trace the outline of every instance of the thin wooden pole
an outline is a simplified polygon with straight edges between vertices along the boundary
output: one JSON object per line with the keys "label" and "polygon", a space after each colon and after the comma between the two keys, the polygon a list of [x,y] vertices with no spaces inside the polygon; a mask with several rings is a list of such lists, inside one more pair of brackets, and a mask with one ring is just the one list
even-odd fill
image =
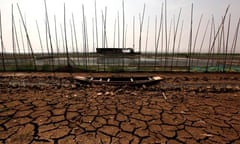
{"label": "thin wooden pole", "polygon": [[135,49],[135,16],[133,16],[133,49]]}
{"label": "thin wooden pole", "polygon": [[183,26],[184,22],[182,19],[182,22],[181,29],[179,37],[178,46],[177,53],[178,53],[177,57],[176,66],[178,66],[178,59],[180,55],[180,49],[182,36]]}
{"label": "thin wooden pole", "polygon": [[2,30],[2,26],[1,13],[1,9],[0,12],[0,32],[1,46],[2,51],[1,54],[2,61],[3,71],[6,71],[5,59],[4,52],[5,51],[4,46],[3,37]]}
{"label": "thin wooden pole", "polygon": [[118,20],[117,18],[118,25],[118,48],[120,48],[120,23],[119,16],[119,12],[118,11],[117,16]]}
{"label": "thin wooden pole", "polygon": [[[197,55],[195,53],[196,45],[199,31],[201,25],[203,14],[202,14],[199,21],[196,34],[195,37],[193,47],[193,53],[196,57]],[[194,59],[193,57],[191,61],[192,63],[193,65],[193,59]]]}
{"label": "thin wooden pole", "polygon": [[239,31],[240,23],[240,18],[239,18],[236,31],[235,33],[235,37],[233,43],[232,49],[231,52],[232,56],[230,64],[230,72],[232,69],[233,57],[234,55],[233,54],[235,53],[237,44]]}
{"label": "thin wooden pole", "polygon": [[60,59],[59,61],[60,55],[60,53],[58,39],[57,29],[56,20],[56,15],[54,15],[54,19],[55,33],[55,38],[57,53],[58,65],[60,65]]}
{"label": "thin wooden pole", "polygon": [[22,44],[24,56],[26,54],[25,45],[22,32],[21,20],[19,20],[19,24],[21,37]]}
{"label": "thin wooden pole", "polygon": [[96,5],[96,0],[95,1],[95,20],[96,34],[96,39],[97,49],[98,47],[98,30],[97,17],[97,5],[96,7],[97,3]]}
{"label": "thin wooden pole", "polygon": [[205,39],[208,28],[209,24],[210,21],[208,20],[207,24],[204,31],[203,39],[202,39],[199,51],[198,57],[199,57],[197,61],[197,64],[196,65],[198,66],[200,58],[200,55],[202,51],[203,46]]}
{"label": "thin wooden pole", "polygon": [[47,27],[49,40],[51,52],[51,56],[52,66],[51,64],[52,68],[53,73],[54,71],[54,75],[55,77],[55,72],[54,67],[55,63],[54,65],[54,55],[52,43],[51,33],[49,21],[47,7],[46,0],[44,0],[45,10]]}
{"label": "thin wooden pole", "polygon": [[15,38],[14,24],[15,22],[14,21],[13,8],[13,4],[11,5],[12,19],[12,42],[13,56],[15,63],[15,67],[17,71],[18,69],[18,62],[16,57],[16,53]]}
{"label": "thin wooden pole", "polygon": [[176,29],[174,25],[174,28],[175,29],[174,32],[173,45],[172,59],[171,62],[171,70],[172,72],[174,58],[175,54],[175,44],[178,30],[178,27],[180,19],[182,9],[180,9],[177,21]]}
{"label": "thin wooden pole", "polygon": [[79,57],[80,58],[78,45],[77,38],[76,30],[75,23],[75,19],[73,13],[72,14],[72,21],[74,33],[75,45],[77,55],[78,59],[78,66],[80,63]]}
{"label": "thin wooden pole", "polygon": [[142,14],[142,18],[139,14],[140,24],[140,30],[139,43],[139,52],[140,52],[138,60],[138,70],[140,70],[140,66],[141,54],[141,50],[142,52],[141,48],[141,44],[142,34],[143,24],[145,12],[145,8],[146,6],[144,3],[143,13]]}
{"label": "thin wooden pole", "polygon": [[124,0],[122,0],[122,4],[123,14],[123,35],[122,44],[122,48],[124,48],[124,41],[125,43],[124,39],[125,41],[124,35],[125,37],[124,33],[125,29],[125,17],[124,4]]}
{"label": "thin wooden pole", "polygon": [[[225,14],[219,27],[214,37],[210,50],[211,53],[215,45],[216,39],[217,38],[222,26],[224,25],[225,19],[228,12],[230,6],[228,6],[225,12]],[[209,59],[209,57],[207,63],[206,71],[208,71]]]}
{"label": "thin wooden pole", "polygon": [[164,70],[165,72],[165,68],[167,60],[168,46],[168,35],[167,30],[168,32],[167,27],[168,29],[167,24],[167,1],[165,0],[165,59]]}
{"label": "thin wooden pole", "polygon": [[149,28],[150,16],[148,16],[147,30],[146,38],[145,47],[145,57],[147,55],[147,51],[148,43],[149,32]]}
{"label": "thin wooden pole", "polygon": [[17,4],[18,9],[20,14],[23,25],[25,30],[27,41],[31,51],[31,56],[33,60],[34,67],[35,71],[36,69],[37,71],[36,60],[34,56],[34,53],[30,39],[28,33],[25,23],[23,19],[23,18],[19,5]]}
{"label": "thin wooden pole", "polygon": [[191,17],[190,30],[189,43],[188,50],[189,48],[188,57],[188,72],[190,72],[191,64],[191,60],[192,46],[192,34],[193,20],[193,4],[192,2],[191,11]]}
{"label": "thin wooden pole", "polygon": [[115,18],[114,25],[114,29],[113,42],[113,48],[115,48],[115,44],[116,32],[116,20]]}
{"label": "thin wooden pole", "polygon": [[64,5],[64,27],[65,41],[65,46],[67,57],[67,67],[70,68],[71,67],[70,62],[69,54],[67,41],[67,37],[66,24],[66,13],[65,2]]}
{"label": "thin wooden pole", "polygon": [[42,42],[39,28],[37,20],[36,19],[36,23],[38,34],[39,40],[42,53],[42,55],[43,57],[44,53]]}
{"label": "thin wooden pole", "polygon": [[225,46],[225,55],[224,60],[223,71],[225,71],[227,59],[228,53],[228,48],[229,38],[230,32],[231,18],[231,14],[229,15],[228,28],[226,41],[226,45],[223,45],[224,48]]}

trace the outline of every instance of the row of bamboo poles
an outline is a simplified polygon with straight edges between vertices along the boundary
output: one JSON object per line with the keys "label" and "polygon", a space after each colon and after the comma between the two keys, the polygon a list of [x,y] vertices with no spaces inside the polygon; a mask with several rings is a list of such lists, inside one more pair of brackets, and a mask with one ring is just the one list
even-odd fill
{"label": "row of bamboo poles", "polygon": [[[139,29],[138,48],[136,48],[135,41],[136,25],[135,16],[133,16],[132,34],[133,38],[132,47],[140,52],[142,54],[137,56],[138,61],[136,65],[136,71],[141,71],[142,63],[142,57],[153,57],[155,63],[150,65],[148,71],[175,71],[179,61],[178,59],[182,57],[186,58],[185,71],[191,71],[191,66],[199,66],[201,59],[203,48],[206,41],[206,36],[209,35],[208,47],[208,51],[205,55],[205,60],[207,60],[205,67],[207,72],[211,64],[214,60],[216,55],[220,55],[224,71],[227,66],[231,69],[232,65],[240,66],[240,59],[235,59],[239,57],[235,55],[237,49],[237,45],[240,22],[240,18],[238,20],[232,42],[230,40],[231,22],[231,14],[229,14],[229,6],[227,7],[220,24],[217,26],[213,16],[211,20],[209,20],[204,28],[202,40],[199,37],[199,33],[202,23],[203,16],[202,14],[197,25],[197,29],[195,33],[193,31],[194,8],[192,3],[191,10],[189,32],[189,39],[187,53],[182,54],[180,50],[182,39],[184,20],[181,21],[182,13],[182,9],[180,9],[177,18],[172,18],[170,24],[168,23],[167,2],[161,4],[160,19],[155,16],[155,28],[154,53],[149,54],[148,50],[149,30],[150,17],[147,18],[147,23],[144,22],[146,5],[144,4],[142,13],[139,13]],[[39,28],[38,22],[36,20],[39,41],[42,53],[35,53],[31,42],[26,23],[19,5],[17,4],[18,12],[20,16],[20,37],[22,41],[23,55],[20,49],[20,40],[16,28],[13,5],[12,6],[12,53],[11,55],[14,61],[15,70],[21,70],[21,63],[18,62],[21,55],[26,56],[31,60],[34,71],[38,71],[39,67],[36,62],[36,55],[47,56],[50,60],[51,71],[55,71],[58,66],[60,65],[59,58],[63,56],[66,57],[66,67],[70,69],[80,64],[80,58],[83,57],[83,66],[86,71],[91,66],[89,63],[89,58],[94,56],[94,49],[99,47],[108,48],[109,46],[109,41],[107,33],[107,7],[101,11],[102,31],[102,46],[100,46],[99,37],[99,23],[97,15],[98,14],[96,0],[94,4],[95,16],[92,20],[92,50],[90,50],[88,26],[84,5],[82,5],[82,52],[80,52],[79,43],[77,39],[75,20],[73,13],[69,22],[70,26],[71,38],[67,38],[67,26],[66,9],[64,3],[64,16],[63,27],[60,23],[61,30],[61,34],[62,47],[59,42],[59,33],[57,30],[56,16],[54,16],[54,26],[55,34],[51,33],[51,29],[49,21],[48,10],[46,0],[44,0],[45,12],[45,24],[46,34],[45,32],[47,54],[44,50],[43,41]],[[124,0],[122,2],[122,46],[120,40],[120,15],[118,11],[117,18],[114,22],[114,26],[113,47],[126,48],[127,38],[127,25],[125,21],[125,11]],[[8,66],[6,62],[9,56],[9,54],[5,52],[6,50],[3,37],[1,11],[0,12],[0,27],[1,55],[2,71],[7,71]],[[124,61],[125,55],[119,53],[119,66],[121,62],[122,69],[126,69],[127,66]],[[144,25],[147,28],[145,46],[145,50],[142,44],[142,36]],[[73,56],[77,58],[78,64],[74,65],[70,62]],[[107,71],[107,65],[105,57],[103,57],[104,62],[103,65],[104,71]],[[94,68],[98,71],[100,71],[101,64]],[[158,61],[164,62],[164,64],[159,65]],[[72,48],[72,51],[68,49],[70,44]],[[58,62],[55,62],[55,57],[58,57]],[[197,62],[193,64],[195,58],[197,58]],[[61,53],[61,46],[64,52]],[[53,43],[55,40],[55,49]],[[28,48],[28,53],[26,52],[26,48]],[[26,39],[26,46],[24,40],[24,39]],[[197,44],[199,40],[201,44]],[[170,60],[170,64],[168,64],[169,58]],[[197,51],[197,45],[199,48]]]}

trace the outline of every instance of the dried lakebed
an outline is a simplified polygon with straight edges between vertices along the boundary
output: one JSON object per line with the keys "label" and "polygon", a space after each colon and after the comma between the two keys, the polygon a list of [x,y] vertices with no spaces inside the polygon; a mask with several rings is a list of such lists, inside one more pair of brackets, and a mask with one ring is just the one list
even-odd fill
{"label": "dried lakebed", "polygon": [[[117,143],[221,143],[240,143],[240,75],[236,74],[186,74],[182,73],[170,74],[158,74],[165,78],[157,84],[149,86],[123,86],[97,85],[83,84],[78,87],[68,74],[57,74],[54,76],[49,73],[12,75],[4,73],[1,77],[0,82],[0,143],[33,143],[37,144],[42,143]],[[110,74],[98,74],[91,75],[105,76]]]}

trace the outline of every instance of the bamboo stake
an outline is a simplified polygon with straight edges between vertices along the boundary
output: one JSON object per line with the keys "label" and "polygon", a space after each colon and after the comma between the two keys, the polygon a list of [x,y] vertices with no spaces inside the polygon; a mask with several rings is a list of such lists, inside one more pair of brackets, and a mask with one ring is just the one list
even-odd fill
{"label": "bamboo stake", "polygon": [[125,41],[124,37],[125,25],[125,18],[124,5],[124,0],[122,0],[122,4],[123,14],[123,35],[122,44],[122,48],[124,48],[124,41],[125,43],[124,39]]}
{"label": "bamboo stake", "polygon": [[113,42],[113,48],[115,48],[115,44],[116,32],[116,20],[115,18],[114,25],[114,29]]}
{"label": "bamboo stake", "polygon": [[180,53],[180,49],[182,36],[183,27],[184,21],[182,21],[181,29],[179,37],[178,46],[178,51],[177,49],[178,56],[177,57],[176,66],[178,66],[178,60]]}
{"label": "bamboo stake", "polygon": [[21,54],[19,43],[17,32],[15,22],[14,20],[13,26],[14,28],[15,38],[17,46],[18,53],[17,51],[19,57],[21,55],[20,52]]}
{"label": "bamboo stake", "polygon": [[93,35],[92,34],[93,38],[92,43],[93,41],[92,46],[92,65],[94,65],[94,53],[95,49],[94,51],[95,47],[95,37],[94,39],[95,35],[94,26],[95,28],[94,23],[94,18],[92,18],[92,33]]}
{"label": "bamboo stake", "polygon": [[20,14],[21,18],[25,31],[28,44],[28,45],[30,48],[31,52],[31,56],[33,60],[35,72],[37,70],[36,61],[35,56],[34,58],[34,53],[31,42],[29,37],[25,23],[23,19],[23,17],[19,6],[17,3],[18,10]]}
{"label": "bamboo stake", "polygon": [[119,13],[118,11],[117,16],[118,20],[117,18],[118,24],[118,48],[120,48],[120,24],[119,17]]}
{"label": "bamboo stake", "polygon": [[165,68],[167,59],[167,55],[168,51],[167,52],[168,48],[168,40],[167,27],[167,1],[165,0],[165,59],[164,66],[164,70],[165,72]]}
{"label": "bamboo stake", "polygon": [[70,68],[71,68],[69,54],[67,41],[67,37],[66,24],[66,13],[65,2],[64,4],[64,27],[65,41],[65,46],[67,57],[67,67]]}
{"label": "bamboo stake", "polygon": [[4,52],[4,44],[3,40],[2,27],[1,13],[1,9],[0,12],[0,32],[1,46],[2,51],[1,54],[2,61],[3,71],[6,71],[5,59]]}
{"label": "bamboo stake", "polygon": [[[240,23],[240,18],[239,18],[236,31],[235,34],[235,36],[232,48],[231,53],[234,54],[235,53],[237,44],[239,31]],[[233,56],[232,57],[230,65],[230,72],[232,70]]]}
{"label": "bamboo stake", "polygon": [[[197,40],[199,31],[201,25],[203,14],[202,14],[199,21],[196,34],[195,37],[193,45],[193,54],[196,55],[195,52]],[[192,58],[191,62],[192,60],[192,65],[193,63],[193,59],[195,58]]]}
{"label": "bamboo stake", "polygon": [[16,52],[15,41],[15,37],[14,24],[15,22],[14,21],[13,8],[13,4],[11,5],[12,19],[12,42],[13,56],[15,62],[15,66],[16,70],[19,70],[18,63],[16,56]]}
{"label": "bamboo stake", "polygon": [[[216,39],[220,31],[222,25],[223,27],[225,20],[225,19],[228,12],[230,6],[228,6],[225,12],[225,14],[219,27],[216,34],[215,34],[211,47],[210,52],[212,52],[213,48],[214,48]],[[208,71],[209,59],[209,57],[207,63],[207,67],[206,71]]]}
{"label": "bamboo stake", "polygon": [[172,59],[171,62],[171,72],[173,67],[173,62],[175,54],[175,45],[176,39],[178,28],[180,18],[182,9],[180,9],[177,21],[176,29],[174,25],[174,28],[175,29],[174,32],[173,45]]}
{"label": "bamboo stake", "polygon": [[52,68],[53,73],[54,71],[54,75],[55,77],[54,63],[54,57],[53,52],[54,54],[53,49],[51,35],[50,26],[49,22],[48,15],[47,7],[46,0],[44,0],[45,9],[46,19],[47,27],[48,31],[48,35],[50,44],[51,53],[51,57],[52,65],[51,64]]}
{"label": "bamboo stake", "polygon": [[[200,55],[202,51],[203,44],[205,40],[206,34],[208,29],[209,23],[211,21],[208,20],[207,24],[204,31],[203,39],[202,39],[200,47],[198,56],[200,57]],[[200,58],[197,60],[197,64],[195,65],[199,66],[198,65]]]}
{"label": "bamboo stake", "polygon": [[22,20],[19,20],[19,24],[21,37],[22,44],[24,56],[26,54],[25,45],[23,38],[22,30],[21,21]]}
{"label": "bamboo stake", "polygon": [[95,20],[96,24],[95,22],[96,30],[96,39],[97,49],[98,47],[98,29],[97,25],[98,27],[97,20],[97,13],[96,0],[95,1]]}
{"label": "bamboo stake", "polygon": [[60,55],[59,47],[58,40],[57,28],[56,21],[56,15],[54,15],[54,19],[55,33],[55,38],[57,53],[58,65],[60,65],[60,59],[59,61]]}
{"label": "bamboo stake", "polygon": [[[158,51],[158,47],[160,39],[160,34],[162,29],[162,32],[162,42],[161,53],[162,53],[163,50],[163,32],[162,28],[163,30],[163,5],[162,3],[161,11],[161,15],[160,19],[159,28],[157,39],[155,43],[155,61],[154,68],[155,66],[154,70],[156,71],[156,63]],[[156,18],[156,26],[157,24],[157,16]],[[162,58],[162,54],[161,55],[161,59]]]}
{"label": "bamboo stake", "polygon": [[[61,33],[62,41],[62,49],[63,47],[62,51],[63,49],[62,54],[65,53],[65,43],[64,34],[63,30],[64,32],[62,25],[60,24]],[[65,60],[64,63],[65,65]]]}
{"label": "bamboo stake", "polygon": [[140,65],[141,53],[142,49],[141,51],[141,46],[142,32],[144,17],[145,13],[145,9],[146,5],[144,3],[143,13],[142,14],[142,18],[139,14],[140,24],[140,30],[139,43],[139,50],[140,54],[138,60],[138,70],[140,70]]}
{"label": "bamboo stake", "polygon": [[135,16],[133,16],[133,49],[135,49]]}
{"label": "bamboo stake", "polygon": [[36,23],[38,34],[40,44],[42,53],[42,57],[44,54],[44,53],[43,50],[44,52],[43,47],[41,37],[39,28],[37,20],[36,19]]}
{"label": "bamboo stake", "polygon": [[228,50],[229,36],[230,32],[231,18],[231,14],[229,15],[228,28],[226,41],[226,45],[223,45],[224,48],[225,46],[225,55],[224,60],[223,71],[225,71],[227,59],[228,54]]}
{"label": "bamboo stake", "polygon": [[79,56],[80,58],[79,52],[77,40],[77,37],[75,23],[75,19],[73,13],[72,14],[72,21],[74,33],[75,42],[75,46],[77,54],[78,60],[78,64],[80,64],[80,63]]}
{"label": "bamboo stake", "polygon": [[74,40],[73,32],[73,28],[71,20],[69,22],[71,35],[71,45],[73,56],[75,55],[74,41],[73,38]]}
{"label": "bamboo stake", "polygon": [[149,30],[149,26],[150,16],[148,16],[148,20],[147,29],[146,41],[145,46],[145,58],[147,56],[147,52],[148,40]]}
{"label": "bamboo stake", "polygon": [[191,16],[190,31],[189,43],[189,47],[188,50],[189,48],[188,59],[188,72],[190,72],[191,62],[191,58],[192,44],[192,33],[193,19],[193,4],[192,2],[191,11]]}

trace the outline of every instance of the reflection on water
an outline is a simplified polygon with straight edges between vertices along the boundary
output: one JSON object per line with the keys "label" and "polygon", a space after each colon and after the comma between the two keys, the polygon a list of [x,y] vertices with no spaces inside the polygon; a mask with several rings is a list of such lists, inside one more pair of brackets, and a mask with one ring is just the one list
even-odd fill
{"label": "reflection on water", "polygon": [[[86,58],[80,57],[82,58],[70,58],[70,64],[73,65],[120,65],[132,66],[136,65],[149,66],[155,66],[153,65],[162,66],[185,66],[189,64],[189,59],[185,58],[173,58],[169,57],[165,58],[156,58],[140,57],[90,57]],[[55,66],[56,65],[63,65],[67,64],[67,58],[54,58],[53,60],[51,59],[41,59],[36,61],[36,64],[40,66],[43,65],[51,65],[53,62]],[[190,64],[192,66],[206,66],[208,62],[208,60],[206,59],[200,59],[202,60],[196,59],[191,59]],[[216,65],[218,61],[216,59],[215,61],[211,60],[209,64],[214,65]]]}

